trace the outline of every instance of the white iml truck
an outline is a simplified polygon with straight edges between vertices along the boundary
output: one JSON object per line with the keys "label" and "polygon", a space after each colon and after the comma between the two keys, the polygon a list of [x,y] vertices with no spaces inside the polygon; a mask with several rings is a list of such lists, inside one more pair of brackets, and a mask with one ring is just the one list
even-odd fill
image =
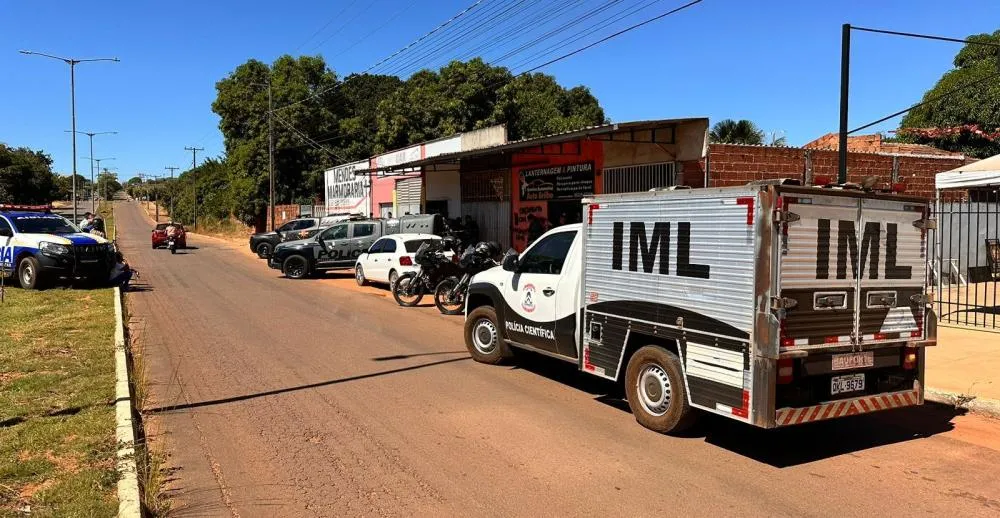
{"label": "white iml truck", "polygon": [[584,222],[550,229],[520,255],[509,251],[502,265],[474,277],[466,306],[465,342],[472,356],[479,362],[498,363],[510,358],[512,348],[526,349],[574,363],[584,372],[623,383],[628,402],[639,424],[663,433],[682,431],[703,410],[761,427],[770,428],[923,404],[924,347],[936,344],[936,319],[926,293],[928,230],[934,226],[926,199],[845,189],[772,184],[741,187],[675,190],[597,196],[584,201]]}

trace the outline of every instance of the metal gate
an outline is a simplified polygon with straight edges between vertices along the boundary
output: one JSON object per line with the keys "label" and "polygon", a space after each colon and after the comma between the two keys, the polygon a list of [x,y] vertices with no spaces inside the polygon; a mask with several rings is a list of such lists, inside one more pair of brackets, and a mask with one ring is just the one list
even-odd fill
{"label": "metal gate", "polygon": [[674,186],[676,182],[676,168],[674,162],[659,163],[607,168],[603,168],[603,192],[609,194],[647,191],[651,189]]}
{"label": "metal gate", "polygon": [[937,229],[934,238],[935,249],[930,270],[935,288],[935,298],[939,319],[943,323],[993,329],[1000,329],[1000,292],[1000,202],[996,192],[978,192],[972,191],[968,200],[940,201],[936,204]]}
{"label": "metal gate", "polygon": [[400,179],[396,181],[396,196],[397,216],[409,214],[417,214],[421,213],[421,205],[422,177],[412,178]]}
{"label": "metal gate", "polygon": [[469,172],[462,172],[460,176],[461,184],[461,210],[463,218],[468,215],[475,221],[479,228],[480,240],[499,242],[505,249],[511,246],[511,227],[512,219],[510,194],[510,171],[505,169],[497,170]]}

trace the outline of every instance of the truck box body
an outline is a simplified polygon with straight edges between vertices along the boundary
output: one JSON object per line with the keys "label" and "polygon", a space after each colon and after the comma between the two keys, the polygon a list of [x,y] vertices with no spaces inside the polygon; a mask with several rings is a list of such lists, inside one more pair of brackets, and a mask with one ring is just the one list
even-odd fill
{"label": "truck box body", "polygon": [[598,376],[620,380],[629,353],[639,341],[676,344],[692,406],[768,428],[923,403],[923,345],[934,344],[935,322],[925,298],[927,202],[919,199],[848,190],[769,185],[730,188],[664,191],[600,196],[585,200],[578,330],[580,368]]}

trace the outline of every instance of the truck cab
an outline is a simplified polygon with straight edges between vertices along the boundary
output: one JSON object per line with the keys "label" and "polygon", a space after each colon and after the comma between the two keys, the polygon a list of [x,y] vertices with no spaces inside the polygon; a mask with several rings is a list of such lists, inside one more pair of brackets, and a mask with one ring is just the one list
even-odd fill
{"label": "truck cab", "polygon": [[108,240],[97,235],[81,232],[79,228],[62,216],[52,213],[49,206],[0,205],[0,276],[15,276],[23,289],[40,289],[59,279],[68,279],[90,281],[102,281],[107,279],[114,262],[113,248]]}
{"label": "truck cab", "polygon": [[706,411],[768,429],[923,403],[924,347],[936,345],[936,317],[926,295],[927,229],[933,228],[926,200],[852,190],[775,185],[604,195],[584,200],[584,223],[552,228],[520,254],[509,251],[502,265],[473,277],[466,306],[465,342],[472,358],[486,364],[509,360],[512,348],[529,350],[575,364],[581,371],[621,383],[636,420],[645,427],[664,433],[680,432]]}

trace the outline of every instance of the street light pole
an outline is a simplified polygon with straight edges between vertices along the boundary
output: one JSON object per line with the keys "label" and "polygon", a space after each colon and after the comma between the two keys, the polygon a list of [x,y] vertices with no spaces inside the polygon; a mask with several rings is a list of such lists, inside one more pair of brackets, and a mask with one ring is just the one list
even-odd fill
{"label": "street light pole", "polygon": [[[95,179],[94,159],[90,158],[91,186],[91,191],[92,211],[96,213],[96,202]],[[117,131],[93,132],[77,131],[74,133],[84,134],[89,137],[90,149],[90,157],[93,157],[93,137],[97,135],[113,134],[117,134]],[[67,130],[67,132],[71,132],[74,130]]]}
{"label": "street light pole", "polygon": [[77,207],[76,184],[77,167],[76,134],[75,93],[75,65],[79,63],[86,62],[108,61],[119,62],[119,58],[106,58],[76,59],[57,56],[26,50],[20,50],[19,52],[26,55],[36,55],[59,60],[64,62],[70,66],[71,74],[71,93],[72,161],[72,174],[71,183],[72,189],[73,219],[74,223],[78,220]]}
{"label": "street light pole", "polygon": [[171,181],[170,186],[171,186],[170,201],[169,216],[172,220],[174,214],[173,207],[174,199],[173,188],[174,172],[180,168],[173,166],[166,166],[164,169],[170,170],[170,177]]}

